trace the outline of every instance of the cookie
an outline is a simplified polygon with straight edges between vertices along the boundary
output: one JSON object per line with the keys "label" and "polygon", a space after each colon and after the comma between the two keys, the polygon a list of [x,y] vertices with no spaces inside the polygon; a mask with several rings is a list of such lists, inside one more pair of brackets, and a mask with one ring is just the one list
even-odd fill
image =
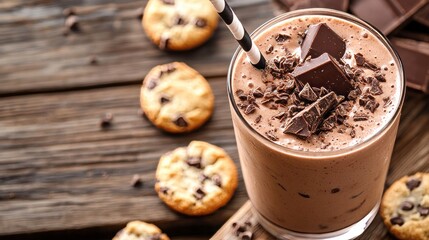
{"label": "cookie", "polygon": [[157,181],[155,185],[155,189],[161,199],[171,208],[181,213],[194,216],[210,214],[226,204],[232,196],[238,184],[238,176],[236,167],[234,163],[224,150],[218,147],[202,141],[193,141],[186,147],[180,147],[162,156],[159,162],[156,174]]}
{"label": "cookie", "polygon": [[142,25],[149,38],[161,49],[166,50],[174,50],[176,51],[192,49],[206,42],[212,35],[218,24],[218,15],[210,1],[194,0],[149,0],[144,11]]}
{"label": "cookie", "polygon": [[141,108],[149,120],[157,127],[171,133],[179,133],[188,132],[198,128],[207,121],[213,112],[214,104],[214,97],[210,86],[204,77],[196,71],[184,63],[176,62],[154,67],[147,75],[143,82],[140,97]]}
{"label": "cookie", "polygon": [[388,228],[390,232],[400,239],[409,240],[429,240],[429,173],[417,173],[412,176],[406,176],[396,181],[385,192],[382,200],[380,212],[383,219],[384,223]]}
{"label": "cookie", "polygon": [[131,221],[133,222],[129,222],[125,228],[119,231],[113,239],[114,240],[170,240],[168,236],[165,234],[156,226],[155,225],[140,221]]}

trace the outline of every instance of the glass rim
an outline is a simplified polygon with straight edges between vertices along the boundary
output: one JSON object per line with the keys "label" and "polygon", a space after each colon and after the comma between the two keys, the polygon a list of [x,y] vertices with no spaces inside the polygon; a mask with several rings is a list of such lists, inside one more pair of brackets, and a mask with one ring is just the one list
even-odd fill
{"label": "glass rim", "polygon": [[405,75],[402,62],[398,53],[392,46],[387,37],[371,24],[355,16],[338,10],[323,8],[309,8],[307,9],[296,10],[284,13],[270,19],[262,24],[250,34],[252,38],[271,26],[283,20],[295,17],[304,16],[312,16],[316,15],[341,18],[363,27],[373,34],[388,50],[392,55],[394,61],[398,68],[400,80],[400,99],[399,103],[396,107],[393,115],[386,124],[366,140],[355,145],[346,147],[338,150],[326,151],[306,151],[293,149],[276,143],[269,140],[251,126],[244,118],[237,106],[232,89],[233,69],[238,56],[243,50],[239,45],[232,57],[228,70],[227,81],[227,92],[230,104],[240,120],[250,132],[254,136],[262,139],[261,141],[275,149],[282,152],[299,156],[310,156],[318,158],[323,158],[327,157],[338,156],[359,150],[372,143],[384,132],[388,130],[399,116],[404,102],[406,88],[405,79]]}

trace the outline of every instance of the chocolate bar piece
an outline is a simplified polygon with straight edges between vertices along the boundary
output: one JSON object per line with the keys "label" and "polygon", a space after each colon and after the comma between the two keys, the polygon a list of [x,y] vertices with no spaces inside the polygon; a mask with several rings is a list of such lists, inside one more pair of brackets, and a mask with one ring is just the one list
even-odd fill
{"label": "chocolate bar piece", "polygon": [[291,11],[300,9],[311,8],[329,8],[338,10],[343,11],[347,11],[349,4],[349,0],[277,0],[276,2],[281,5],[282,9],[284,9],[284,11]]}
{"label": "chocolate bar piece", "polygon": [[311,87],[315,87],[319,88],[323,87],[329,90],[334,92],[339,95],[348,96],[348,93],[354,88],[344,72],[334,58],[328,54],[325,53],[317,58],[311,59],[309,61],[305,61],[302,65],[298,65],[294,70],[292,74],[297,80],[305,84],[309,83]]}
{"label": "chocolate bar piece", "polygon": [[414,15],[413,19],[422,24],[428,27],[429,27],[429,2],[427,5],[420,10]]}
{"label": "chocolate bar piece", "polygon": [[392,38],[391,41],[392,44],[397,51],[400,56],[403,63],[407,79],[407,86],[424,92],[429,93],[429,42],[422,42],[409,39],[397,38]]}
{"label": "chocolate bar piece", "polygon": [[372,24],[386,35],[392,32],[403,24],[408,20],[420,9],[427,3],[427,0],[355,0],[351,2],[350,8],[353,14]]}
{"label": "chocolate bar piece", "polygon": [[309,56],[316,58],[325,53],[329,54],[339,61],[344,54],[346,49],[346,45],[343,39],[338,35],[325,23],[320,23],[318,24],[309,26],[304,40],[301,46],[301,59],[305,59]]}
{"label": "chocolate bar piece", "polygon": [[316,132],[317,128],[324,118],[327,112],[333,109],[338,103],[337,95],[333,92],[331,92],[326,95],[320,98],[312,104],[308,106],[293,117],[286,123],[285,128],[283,132],[296,135],[302,138],[306,138],[310,136]]}

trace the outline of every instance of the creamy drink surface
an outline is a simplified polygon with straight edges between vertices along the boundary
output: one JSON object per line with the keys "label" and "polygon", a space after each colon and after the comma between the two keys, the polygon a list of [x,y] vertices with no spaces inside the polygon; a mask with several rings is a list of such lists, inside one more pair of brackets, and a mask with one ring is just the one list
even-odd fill
{"label": "creamy drink surface", "polygon": [[[281,122],[273,117],[283,109],[281,104],[278,109],[271,109],[260,104],[254,113],[243,116],[248,123],[263,136],[270,130],[274,130],[278,139],[275,143],[292,149],[317,152],[337,150],[356,145],[370,138],[386,125],[393,116],[400,101],[400,88],[398,70],[391,54],[375,36],[360,26],[334,17],[318,16],[297,17],[286,20],[273,26],[269,30],[258,35],[254,39],[268,61],[277,56],[285,55],[286,50],[300,56],[300,34],[304,33],[310,24],[325,23],[341,37],[346,41],[346,53],[342,59],[352,67],[356,67],[356,62],[353,55],[360,52],[367,60],[380,68],[380,72],[385,76],[386,82],[380,83],[383,91],[381,95],[374,96],[380,105],[374,113],[355,103],[345,122],[353,126],[355,137],[350,136],[351,127],[340,134],[339,128],[318,135],[314,135],[304,140],[290,134],[283,134],[280,127]],[[267,86],[263,83],[264,73],[251,65],[242,51],[235,63],[233,74],[232,88],[234,92],[240,89],[246,92],[259,87],[263,90]],[[366,121],[353,121],[354,113],[366,113],[370,118]],[[292,37],[281,44],[276,41],[275,36],[279,33],[284,33]],[[373,70],[362,68],[365,77],[374,76]],[[275,47],[271,53],[266,55],[265,50],[271,46]],[[261,122],[255,123],[255,119],[261,114]],[[389,100],[389,105],[384,107],[387,96]],[[364,91],[370,87],[364,86],[360,88]],[[321,135],[324,139],[323,143],[320,139]],[[257,104],[261,99],[256,99]],[[345,58],[347,54],[351,58]]]}
{"label": "creamy drink surface", "polygon": [[[375,36],[370,30],[351,21],[332,16],[320,15],[308,15],[284,18],[275,23],[264,27],[253,39],[270,65],[275,58],[292,54],[300,58],[302,37],[310,25],[324,23],[346,42],[345,54],[338,62],[343,65],[347,64],[353,69],[360,69],[360,80],[355,82],[362,92],[353,102],[347,95],[342,103],[349,102],[351,106],[344,121],[337,124],[332,130],[315,131],[308,137],[304,138],[288,133],[284,133],[284,127],[293,116],[297,116],[296,112],[286,118],[277,117],[279,113],[288,109],[291,104],[291,92],[286,103],[263,102],[265,97],[258,96],[253,99],[255,107],[249,110],[245,105],[246,97],[240,95],[252,94],[257,89],[265,95],[270,82],[278,83],[284,80],[271,75],[268,70],[258,70],[251,65],[242,50],[231,65],[230,80],[230,91],[233,121],[242,170],[248,194],[254,208],[259,215],[277,227],[303,233],[324,233],[343,229],[356,223],[377,208],[382,194],[399,123],[399,112],[402,104],[404,80],[400,63],[384,43]],[[375,77],[376,73],[384,75],[384,79],[380,79],[379,85],[382,91],[371,95],[379,105],[371,110],[362,105],[359,99],[370,91],[371,85],[367,81]],[[374,65],[376,69],[357,65],[356,54],[364,57],[366,61]],[[288,35],[287,40],[278,41],[278,34]],[[367,119],[357,119],[356,115],[366,115]],[[312,103],[305,103],[306,108]],[[300,60],[301,64],[306,61]]]}

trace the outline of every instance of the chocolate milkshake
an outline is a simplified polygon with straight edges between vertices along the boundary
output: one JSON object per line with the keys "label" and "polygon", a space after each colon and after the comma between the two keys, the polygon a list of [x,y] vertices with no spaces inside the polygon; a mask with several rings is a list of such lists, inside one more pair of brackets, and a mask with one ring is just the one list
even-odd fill
{"label": "chocolate milkshake", "polygon": [[[316,9],[292,12],[272,20],[257,30],[253,35],[254,40],[267,60],[267,68],[260,71],[251,65],[243,51],[238,51],[234,57],[230,67],[228,87],[235,133],[247,191],[262,225],[279,237],[294,236],[294,233],[326,233],[352,227],[361,220],[371,221],[377,210],[382,193],[396,135],[404,91],[404,81],[401,63],[385,38],[366,23],[347,14],[331,10]],[[331,236],[347,234],[341,231]]]}

